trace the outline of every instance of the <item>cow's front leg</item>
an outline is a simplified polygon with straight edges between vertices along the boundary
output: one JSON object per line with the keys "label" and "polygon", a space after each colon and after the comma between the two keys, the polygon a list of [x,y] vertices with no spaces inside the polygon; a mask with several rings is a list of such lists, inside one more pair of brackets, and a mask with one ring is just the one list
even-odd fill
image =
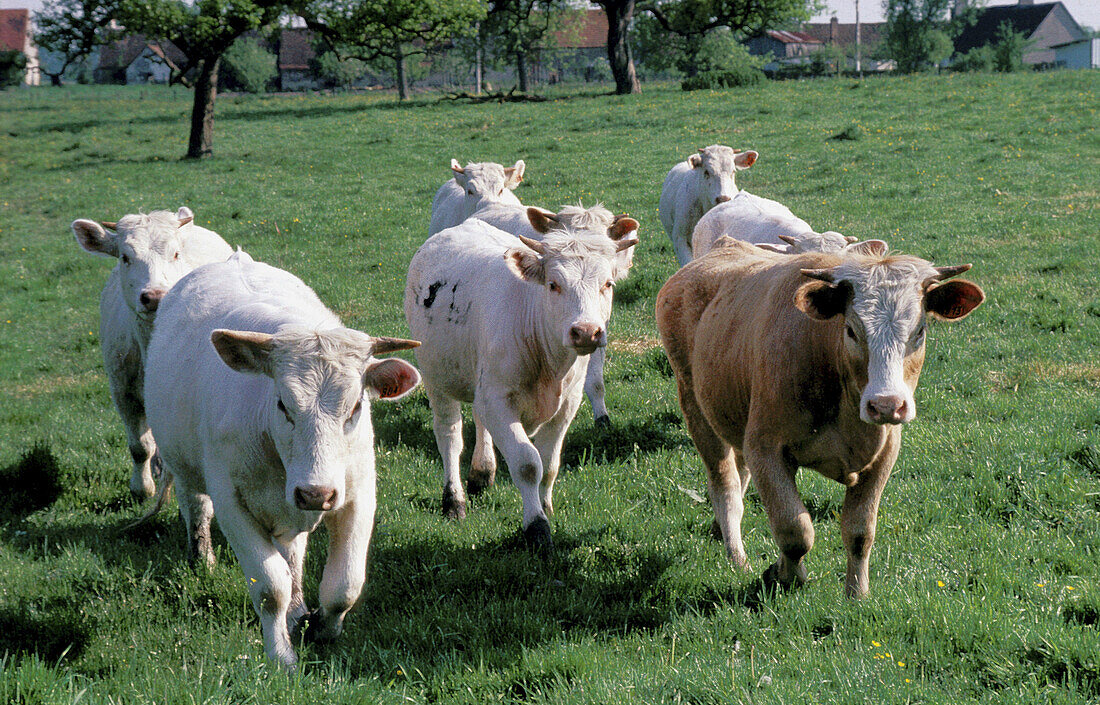
{"label": "cow's front leg", "polygon": [[692,260],[692,229],[699,218],[690,213],[685,213],[683,217],[677,218],[670,236],[678,261],[681,267],[685,265]]}
{"label": "cow's front leg", "polygon": [[517,412],[506,399],[490,395],[475,396],[474,410],[482,420],[507,464],[511,478],[521,494],[523,509],[522,527],[528,543],[539,549],[552,550],[552,539],[548,520],[542,506],[539,489],[543,473],[543,468],[540,454],[528,437]]}
{"label": "cow's front leg", "polygon": [[553,514],[552,496],[554,484],[559,471],[561,451],[565,435],[580,406],[581,396],[578,392],[564,399],[557,413],[531,437],[531,441],[538,451],[543,465],[543,472],[540,484],[540,499],[545,513],[549,515]]}
{"label": "cow's front leg", "polygon": [[766,570],[763,576],[765,584],[777,583],[784,587],[796,587],[804,584],[808,576],[802,558],[811,550],[814,540],[814,531],[810,516],[799,496],[795,482],[797,465],[785,455],[781,447],[764,439],[754,437],[750,430],[746,434],[745,459],[752,472],[752,477],[768,516],[773,536],[780,550],[780,558]]}
{"label": "cow's front leg", "polygon": [[210,482],[211,477],[229,478],[229,470],[219,469],[207,473],[208,487],[220,528],[233,550],[242,569],[253,604],[261,623],[265,652],[272,660],[289,669],[294,669],[298,659],[292,646],[287,625],[287,615],[293,591],[291,568],[269,536],[238,502],[235,490],[226,479],[217,485]]}
{"label": "cow's front leg", "polygon": [[324,519],[329,535],[329,551],[319,590],[320,610],[308,616],[310,623],[306,636],[311,639],[325,641],[335,639],[341,632],[345,616],[359,598],[365,581],[368,550],[373,530],[376,506],[374,473],[369,478],[365,475],[358,481],[366,485],[357,491],[356,497],[343,505],[339,510],[326,514]]}
{"label": "cow's front leg", "polygon": [[473,415],[475,428],[475,445],[473,451],[470,470],[467,481],[467,492],[471,495],[477,495],[495,483],[496,458],[493,446],[493,440],[475,411]]}
{"label": "cow's front leg", "polygon": [[462,425],[460,401],[434,390],[426,383],[425,390],[428,395],[433,415],[433,429],[443,464],[444,482],[442,497],[442,511],[445,517],[462,520],[466,515],[466,499],[461,482],[459,460],[463,444],[461,432]]}
{"label": "cow's front leg", "polygon": [[295,535],[287,537],[274,537],[274,544],[286,561],[290,570],[291,578],[291,595],[287,613],[287,628],[293,635],[300,620],[308,611],[304,601],[302,586],[302,580],[304,560],[309,535],[306,531]]}
{"label": "cow's front leg", "polygon": [[595,425],[598,429],[610,426],[610,420],[606,405],[605,395],[604,368],[606,357],[606,347],[599,347],[590,356],[584,384],[584,392],[591,405]]}
{"label": "cow's front leg", "polygon": [[890,431],[885,445],[871,465],[859,474],[856,484],[849,487],[846,491],[841,512],[841,526],[842,538],[847,554],[847,566],[845,584],[846,597],[863,598],[869,590],[869,556],[875,537],[878,507],[882,492],[898,455],[900,447],[900,429],[895,428]]}
{"label": "cow's front leg", "polygon": [[127,438],[127,443],[132,462],[132,472],[129,484],[130,492],[134,499],[141,502],[155,495],[155,485],[153,480],[151,463],[156,450],[153,435],[147,423],[141,391],[142,380],[140,375],[135,375],[124,370],[112,370],[109,379],[111,396],[120,415]]}

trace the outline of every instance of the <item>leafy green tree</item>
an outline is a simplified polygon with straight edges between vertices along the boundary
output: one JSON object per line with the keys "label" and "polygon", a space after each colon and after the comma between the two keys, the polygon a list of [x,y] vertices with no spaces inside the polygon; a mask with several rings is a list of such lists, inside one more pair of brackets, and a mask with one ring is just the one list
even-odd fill
{"label": "leafy green tree", "polygon": [[884,47],[886,54],[895,60],[899,71],[909,73],[924,70],[936,65],[950,54],[950,49],[945,50],[951,39],[944,31],[947,27],[946,14],[953,0],[884,0],[886,23]]}
{"label": "leafy green tree", "polygon": [[700,70],[706,70],[700,55],[706,45],[706,39],[714,30],[725,29],[743,36],[751,36],[769,28],[797,20],[808,19],[816,4],[815,0],[642,0],[637,6],[638,11],[645,11],[652,15],[669,36],[669,41],[677,41],[683,54],[680,69],[690,77]]}
{"label": "leafy green tree", "polygon": [[42,62],[41,71],[50,77],[52,85],[60,86],[62,77],[67,70],[88,56],[98,47],[111,41],[115,33],[110,30],[110,24],[117,14],[118,5],[117,0],[47,0],[39,11],[34,13],[35,43],[39,48],[57,54],[61,61],[53,72],[46,68],[46,62]]}
{"label": "leafy green tree", "polygon": [[995,37],[995,41],[991,44],[993,59],[993,68],[1000,72],[1015,72],[1023,70],[1027,67],[1023,60],[1024,54],[1035,42],[1027,39],[1026,34],[1015,31],[1010,23],[1006,21],[998,27]]}
{"label": "leafy green tree", "polygon": [[563,16],[570,8],[567,0],[490,0],[487,16],[481,27],[482,40],[491,38],[491,47],[498,56],[509,57],[514,60],[520,92],[528,92],[528,56],[531,51],[544,45],[547,35],[554,29],[560,27]]}
{"label": "leafy green tree", "polygon": [[347,58],[342,58],[333,51],[323,49],[319,47],[315,57],[311,62],[311,67],[327,86],[337,88],[349,88],[366,76],[368,69],[367,64],[357,59]]}
{"label": "leafy green tree", "polygon": [[277,75],[277,57],[252,38],[242,38],[235,42],[226,52],[224,58],[230,83],[241,90],[252,93],[264,92]]}
{"label": "leafy green tree", "polygon": [[305,0],[295,9],[306,21],[308,27],[321,34],[340,56],[370,62],[383,58],[389,58],[395,67],[399,100],[408,98],[408,81],[406,61],[409,56],[426,54],[434,45],[456,36],[468,36],[476,32],[475,24],[485,17],[486,9],[480,0]]}
{"label": "leafy green tree", "polygon": [[0,51],[0,88],[5,88],[18,85],[22,82],[27,61],[25,56],[21,51]]}

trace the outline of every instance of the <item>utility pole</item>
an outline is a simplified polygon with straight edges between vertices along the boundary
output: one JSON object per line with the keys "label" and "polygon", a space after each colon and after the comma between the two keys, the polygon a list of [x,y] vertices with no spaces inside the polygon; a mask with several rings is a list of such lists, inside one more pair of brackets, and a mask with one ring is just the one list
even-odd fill
{"label": "utility pole", "polygon": [[862,80],[861,49],[861,30],[859,10],[859,0],[854,0],[855,4],[855,43],[856,45],[855,66],[858,77]]}

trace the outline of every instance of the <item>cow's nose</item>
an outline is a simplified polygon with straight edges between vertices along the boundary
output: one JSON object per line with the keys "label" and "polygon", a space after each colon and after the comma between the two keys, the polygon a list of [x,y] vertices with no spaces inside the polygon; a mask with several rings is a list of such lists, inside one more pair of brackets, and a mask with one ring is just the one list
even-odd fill
{"label": "cow's nose", "polygon": [[299,509],[317,511],[326,511],[332,508],[336,501],[337,489],[331,487],[317,486],[300,486],[295,488],[294,495],[295,504]]}
{"label": "cow's nose", "polygon": [[164,289],[152,289],[142,291],[139,298],[142,307],[149,311],[156,311],[162,299],[166,292]]}
{"label": "cow's nose", "polygon": [[593,348],[598,347],[601,341],[603,330],[599,324],[591,323],[586,323],[582,324],[576,324],[572,326],[569,333],[570,337],[570,341],[573,346],[579,348]]}
{"label": "cow's nose", "polygon": [[868,415],[875,423],[884,424],[898,424],[904,421],[907,410],[907,402],[903,397],[895,395],[881,395],[869,399],[867,403]]}
{"label": "cow's nose", "polygon": [[721,195],[717,197],[716,196],[715,201],[716,205],[719,204],[730,201],[731,197],[727,195]]}

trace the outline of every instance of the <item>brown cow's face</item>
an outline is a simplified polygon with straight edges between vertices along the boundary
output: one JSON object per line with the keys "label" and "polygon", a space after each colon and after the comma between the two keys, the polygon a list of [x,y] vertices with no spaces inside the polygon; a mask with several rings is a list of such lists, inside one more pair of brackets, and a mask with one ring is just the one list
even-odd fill
{"label": "brown cow's face", "polygon": [[804,274],[818,280],[804,285],[796,296],[796,305],[811,317],[823,320],[843,315],[843,349],[861,387],[860,418],[868,424],[904,424],[916,417],[916,407],[913,395],[923,362],[928,313],[944,320],[960,320],[983,301],[985,296],[975,284],[963,281],[941,283],[942,279],[970,268],[935,268],[929,263],[916,257],[854,257],[833,268],[825,270],[803,270]]}

